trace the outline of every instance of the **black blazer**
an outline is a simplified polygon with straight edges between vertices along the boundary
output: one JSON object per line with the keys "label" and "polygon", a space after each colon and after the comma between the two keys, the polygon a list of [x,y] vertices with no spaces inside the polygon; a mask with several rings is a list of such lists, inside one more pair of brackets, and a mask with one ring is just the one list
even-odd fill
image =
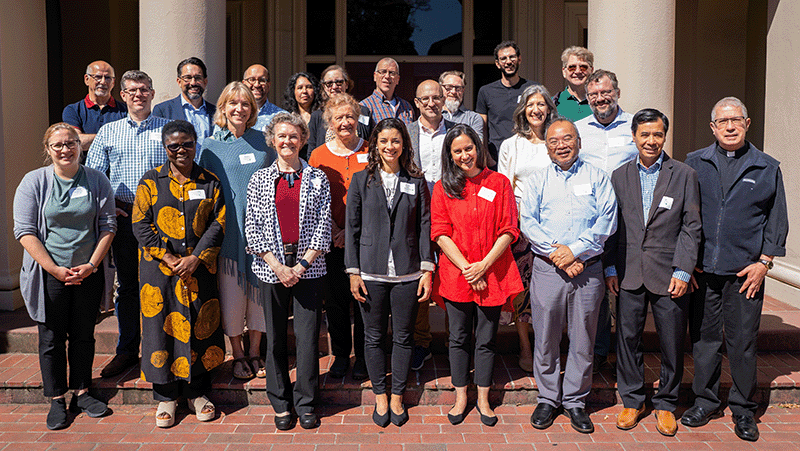
{"label": "black blazer", "polygon": [[[387,203],[387,199],[383,188],[379,170],[377,170],[374,179],[369,176],[366,169],[355,174],[348,189],[347,198],[345,237],[345,267],[349,269],[356,268],[365,274],[387,275],[389,248],[393,255],[396,274],[400,276],[413,273],[420,270],[420,262],[433,262],[430,235],[430,195],[424,178],[411,177],[406,170],[401,169],[397,189],[390,209]],[[401,189],[403,184],[413,186],[414,194],[409,194]]]}
{"label": "black blazer", "polygon": [[[611,180],[618,202],[618,230],[606,244],[605,266],[615,265],[622,289],[637,290],[643,285],[652,293],[666,297],[674,266],[691,274],[696,264],[701,233],[699,186],[697,173],[691,167],[665,154],[654,191],[653,198],[647,221],[643,217],[642,191],[636,159],[630,161],[614,171]],[[670,208],[661,205],[665,198],[672,198]]]}

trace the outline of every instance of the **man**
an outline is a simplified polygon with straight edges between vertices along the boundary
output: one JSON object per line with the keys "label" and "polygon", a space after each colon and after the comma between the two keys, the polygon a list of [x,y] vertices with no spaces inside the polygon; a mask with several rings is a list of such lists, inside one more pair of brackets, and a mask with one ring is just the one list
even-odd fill
{"label": "man", "polygon": [[[593,114],[576,122],[583,141],[582,159],[605,172],[610,177],[615,169],[637,157],[638,151],[630,133],[632,115],[622,110],[618,103],[620,92],[616,75],[612,72],[600,69],[594,72],[587,78],[586,89],[588,102]],[[601,304],[594,353],[594,373],[598,373],[606,363],[610,348],[611,326],[610,305],[607,295]]]}
{"label": "man", "polygon": [[283,112],[284,110],[271,103],[267,98],[271,85],[269,70],[261,64],[253,64],[244,73],[242,82],[250,89],[254,96],[259,108],[257,120],[254,128],[258,130],[263,131],[277,113]]}
{"label": "man", "polygon": [[119,338],[115,357],[101,372],[101,377],[110,377],[121,373],[138,362],[140,335],[140,311],[138,265],[138,244],[132,231],[131,212],[139,180],[146,171],[161,165],[168,161],[161,140],[161,128],[170,121],[151,114],[151,106],[155,91],[152,87],[152,80],[145,72],[132,70],[123,74],[121,81],[121,95],[127,106],[128,117],[106,124],[100,128],[88,152],[87,166],[108,174],[115,193],[118,227],[112,245],[119,286],[115,303],[115,309],[118,320]]}
{"label": "man", "polygon": [[652,398],[658,431],[664,436],[674,436],[678,430],[674,416],[683,372],[683,342],[689,305],[687,290],[691,272],[696,264],[701,228],[697,173],[684,163],[671,159],[663,150],[669,123],[665,115],[656,109],[644,109],[633,115],[632,134],[638,150],[638,158],[623,165],[613,172],[611,179],[619,207],[617,233],[608,241],[604,258],[606,287],[617,296],[617,385],[625,409],[617,417],[617,428],[624,430],[634,429],[645,409],[645,395],[643,353],[640,344],[650,303],[661,348],[661,369],[658,389]]}
{"label": "man", "polygon": [[400,77],[398,64],[393,58],[383,58],[377,63],[374,75],[374,80],[377,87],[370,96],[362,100],[360,104],[366,107],[370,110],[371,116],[375,124],[388,117],[395,117],[401,120],[407,125],[411,124],[414,120],[414,113],[411,104],[405,100],[394,95],[395,88],[399,82]]}
{"label": "man", "polygon": [[205,138],[209,137],[213,129],[213,118],[216,108],[214,104],[206,101],[203,96],[207,83],[207,70],[203,61],[195,57],[190,57],[180,62],[177,67],[177,82],[182,92],[176,98],[165,101],[155,106],[152,112],[153,116],[174,120],[179,119],[189,121],[194,127],[197,133],[197,148],[200,149]]}
{"label": "man", "polygon": [[[442,108],[445,102],[441,86],[435,80],[426,80],[418,85],[416,92],[415,103],[420,112],[420,117],[408,127],[411,143],[414,153],[413,157],[415,163],[423,172],[430,192],[432,192],[434,184],[441,179],[441,151],[447,131],[457,124],[443,118]],[[432,339],[429,320],[429,302],[422,302],[419,307],[415,326],[414,337],[415,348],[412,359],[411,369],[415,371],[421,369],[426,361],[432,357],[429,348]]]}
{"label": "man", "polygon": [[112,122],[125,117],[127,113],[126,105],[113,99],[112,92],[115,83],[115,71],[106,61],[96,61],[89,64],[84,75],[84,82],[88,89],[88,95],[82,100],[66,106],[62,113],[62,120],[78,130],[81,143],[81,163],[85,163],[86,154],[100,127],[106,123]]}
{"label": "man", "polygon": [[476,111],[488,126],[488,150],[493,160],[489,166],[495,169],[501,142],[513,135],[513,113],[525,88],[534,83],[519,76],[518,71],[521,60],[521,53],[517,44],[513,41],[504,41],[494,48],[495,65],[501,72],[501,79],[483,86],[479,90],[476,105]]}
{"label": "man", "polygon": [[443,89],[445,98],[443,114],[444,118],[456,124],[461,123],[472,127],[483,140],[484,138],[484,120],[480,115],[473,111],[465,109],[462,104],[465,89],[464,72],[453,70],[444,72],[439,76],[439,83]]}
{"label": "man", "polygon": [[[531,286],[531,304],[534,315],[534,374],[539,389],[538,404],[531,417],[531,424],[538,429],[548,429],[562,405],[574,429],[583,433],[593,433],[594,427],[585,409],[585,399],[591,389],[593,340],[597,323],[599,306],[603,298],[604,287],[601,258],[605,240],[616,231],[617,203],[610,181],[604,172],[590,165],[578,157],[581,146],[581,138],[572,121],[564,117],[557,117],[547,127],[545,138],[547,149],[553,164],[532,174],[520,209],[521,229],[530,242],[534,256]],[[569,348],[562,382],[560,359],[560,344],[565,324],[569,340]]]}
{"label": "man", "polygon": [[681,422],[686,426],[697,427],[720,415],[721,402],[719,395],[723,333],[730,366],[732,384],[727,401],[732,413],[736,435],[743,440],[754,441],[760,436],[753,417],[758,405],[753,399],[757,384],[756,361],[756,345],[764,294],[763,282],[775,256],[784,256],[788,224],[785,194],[779,162],[759,150],[745,139],[751,120],[743,103],[735,97],[726,97],[717,102],[712,111],[710,127],[716,139],[714,144],[689,154],[685,162],[697,171],[700,183],[700,195],[703,226],[703,241],[695,275],[698,288],[693,294],[690,324],[695,370],[693,389],[696,398],[693,406],[682,415]]}
{"label": "man", "polygon": [[554,96],[553,100],[558,109],[559,114],[576,121],[584,118],[592,114],[586,94],[586,88],[585,84],[588,77],[593,71],[593,53],[584,47],[570,46],[563,51],[561,56],[562,68],[562,74],[567,84],[566,88]]}

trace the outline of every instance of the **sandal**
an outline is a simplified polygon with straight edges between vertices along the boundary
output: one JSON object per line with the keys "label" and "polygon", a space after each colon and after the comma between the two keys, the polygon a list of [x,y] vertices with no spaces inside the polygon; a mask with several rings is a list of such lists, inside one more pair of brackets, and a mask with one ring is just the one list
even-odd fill
{"label": "sandal", "polygon": [[215,405],[205,396],[201,396],[196,398],[188,400],[188,407],[191,412],[195,414],[197,419],[202,422],[209,421],[215,418]]}
{"label": "sandal", "polygon": [[175,421],[175,415],[177,403],[174,399],[173,401],[161,401],[158,406],[155,418],[156,420],[156,426],[160,428],[167,428],[173,426]]}
{"label": "sandal", "polygon": [[265,378],[266,376],[265,364],[264,359],[259,356],[252,356],[248,359],[251,367],[256,378]]}
{"label": "sandal", "polygon": [[253,378],[253,373],[251,368],[247,361],[247,358],[242,358],[234,359],[233,368],[233,374],[234,378],[241,379],[245,380]]}

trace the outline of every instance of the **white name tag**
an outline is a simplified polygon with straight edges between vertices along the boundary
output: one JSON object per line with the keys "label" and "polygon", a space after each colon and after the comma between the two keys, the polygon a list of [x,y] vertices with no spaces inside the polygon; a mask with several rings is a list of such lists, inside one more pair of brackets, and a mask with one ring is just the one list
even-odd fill
{"label": "white name tag", "polygon": [[522,97],[521,95],[518,95],[516,102],[518,104],[520,101]]}
{"label": "white name tag", "polygon": [[481,188],[478,193],[478,196],[492,203],[496,195],[495,191],[486,187],[481,187]]}
{"label": "white name tag", "polygon": [[411,183],[401,182],[400,183],[400,191],[407,194],[411,195],[415,195],[415,185]]}
{"label": "white name tag", "polygon": [[627,137],[617,137],[613,138],[609,138],[608,143],[609,147],[619,147],[627,145],[631,143],[632,139],[633,138]]}
{"label": "white name tag", "polygon": [[161,141],[161,132],[159,131],[151,131],[149,137],[150,140],[159,141]]}
{"label": "white name tag", "polygon": [[359,122],[365,125],[368,125],[369,123],[369,116],[361,115],[360,114],[358,121]]}
{"label": "white name tag", "polygon": [[205,192],[204,190],[200,189],[197,189],[193,190],[189,190],[188,194],[189,196],[189,200],[201,200],[206,199]]}
{"label": "white name tag", "polygon": [[659,207],[660,208],[664,208],[668,210],[672,208],[673,202],[673,198],[667,196],[663,196],[660,202]]}
{"label": "white name tag", "polygon": [[79,187],[71,188],[70,191],[70,197],[73,198],[78,198],[85,197],[89,194],[86,188],[82,186],[77,186]]}
{"label": "white name tag", "polygon": [[315,178],[311,180],[312,184],[315,189],[319,189],[321,186],[322,180],[318,178]]}
{"label": "white name tag", "polygon": [[239,155],[240,163],[242,165],[255,163],[256,161],[255,155],[252,153],[247,153],[249,154],[245,154]]}
{"label": "white name tag", "polygon": [[745,182],[753,184],[754,184],[757,182],[753,179],[747,178],[743,178],[742,181]]}
{"label": "white name tag", "polygon": [[362,154],[357,154],[357,162],[361,164],[364,164],[368,162],[368,154],[366,153],[360,153]]}
{"label": "white name tag", "polygon": [[575,185],[573,189],[576,196],[590,195],[592,192],[592,186],[589,184],[582,184],[578,185]]}

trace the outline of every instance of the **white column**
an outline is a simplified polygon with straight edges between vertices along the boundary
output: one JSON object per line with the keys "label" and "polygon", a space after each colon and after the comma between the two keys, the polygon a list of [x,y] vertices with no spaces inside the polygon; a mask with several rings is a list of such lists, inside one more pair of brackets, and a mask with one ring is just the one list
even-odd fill
{"label": "white column", "polygon": [[787,64],[787,62],[797,62],[800,56],[800,6],[797,2],[769,2],[774,9],[767,37],[767,44],[764,131],[764,151],[780,161],[787,197],[790,231],[787,242],[787,256],[775,259],[775,269],[770,272],[766,284],[767,294],[775,297],[781,301],[800,306],[800,238],[796,227],[800,219],[800,155],[792,143],[796,142],[798,130],[796,120],[800,115],[800,75],[795,64]]}
{"label": "white column", "polygon": [[[621,92],[620,104],[624,110],[632,114],[643,108],[657,108],[673,121],[675,22],[675,0],[649,0],[645,2],[638,0],[588,0],[588,45],[595,57],[594,68],[612,71],[617,75]],[[672,129],[667,138],[666,151],[671,154]]]}
{"label": "white column", "polygon": [[140,58],[140,68],[152,77],[156,94],[154,105],[179,94],[180,90],[176,82],[177,74],[177,64],[183,59],[194,56],[204,61],[208,71],[208,84],[204,98],[214,104],[226,83],[226,67],[226,4],[225,0],[140,0],[139,5],[140,26],[139,30]]}

